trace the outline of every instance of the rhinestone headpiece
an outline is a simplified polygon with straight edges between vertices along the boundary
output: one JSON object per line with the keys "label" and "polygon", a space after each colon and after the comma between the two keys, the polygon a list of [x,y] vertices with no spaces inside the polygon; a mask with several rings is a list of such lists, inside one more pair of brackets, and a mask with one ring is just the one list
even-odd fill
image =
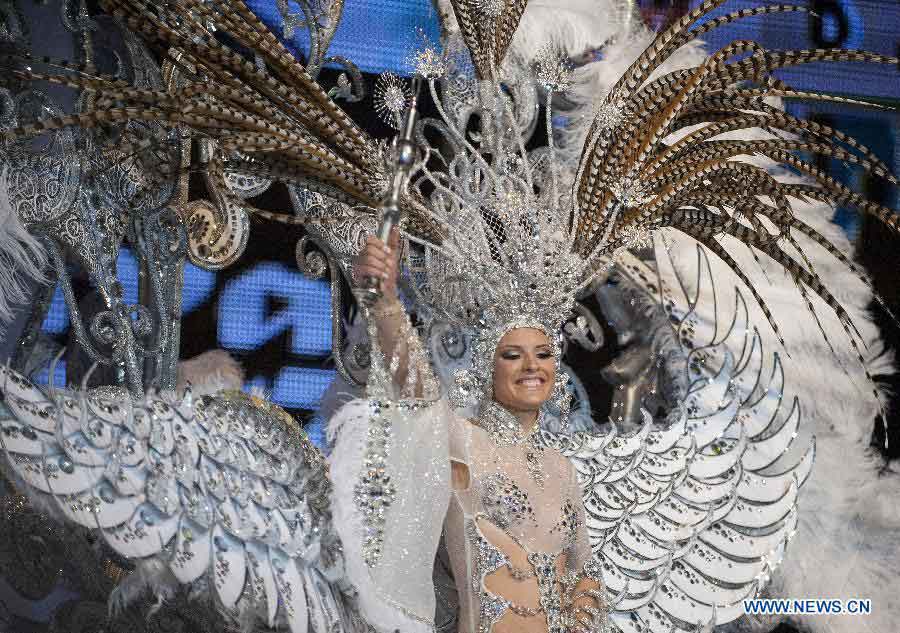
{"label": "rhinestone headpiece", "polygon": [[[414,185],[424,203],[421,210],[440,226],[444,237],[439,244],[413,238],[406,268],[419,306],[430,318],[454,323],[474,333],[472,369],[460,372],[457,382],[463,395],[480,401],[490,396],[494,351],[503,335],[515,328],[534,328],[545,332],[559,356],[559,331],[573,309],[576,293],[596,275],[596,267],[587,267],[583,259],[573,252],[572,208],[560,191],[560,166],[554,158],[552,115],[549,109],[545,122],[551,141],[548,146],[532,151],[525,150],[537,104],[527,98],[542,86],[549,104],[554,89],[536,75],[515,77],[520,89],[510,92],[509,82],[499,83],[467,76],[463,65],[450,58],[447,77],[427,81],[443,120],[424,120],[420,128],[420,141],[427,139],[425,165]],[[478,134],[468,131],[473,115],[478,115]]]}

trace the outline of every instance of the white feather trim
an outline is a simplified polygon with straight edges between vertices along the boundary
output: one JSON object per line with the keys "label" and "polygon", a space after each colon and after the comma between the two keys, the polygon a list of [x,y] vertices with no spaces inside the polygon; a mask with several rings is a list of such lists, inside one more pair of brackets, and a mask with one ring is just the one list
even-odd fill
{"label": "white feather trim", "polygon": [[354,489],[358,481],[358,474],[365,459],[369,411],[367,400],[354,400],[343,407],[332,417],[328,431],[328,441],[335,446],[329,457],[329,469],[333,485],[331,509],[333,523],[340,537],[345,553],[344,559],[346,576],[357,590],[357,599],[360,610],[368,622],[380,631],[400,630],[424,633],[429,630],[418,622],[405,617],[402,613],[382,599],[379,591],[364,561],[362,543],[365,530],[361,514],[357,511],[354,501]]}
{"label": "white feather trim", "polygon": [[367,463],[369,440],[373,438],[373,402],[359,398],[344,405],[330,420],[328,439],[334,446],[329,458],[329,471],[333,486],[331,497],[332,522],[343,544],[346,577],[357,591],[356,599],[361,614],[376,630],[386,632],[398,630],[408,633],[429,633],[434,630],[435,596],[432,580],[432,568],[450,495],[447,423],[449,415],[442,400],[418,411],[405,411],[400,403],[392,403],[380,413],[391,418],[384,451],[387,455],[384,471],[396,488],[389,504],[384,505],[384,539],[381,559],[371,567],[366,562],[363,549],[365,530],[363,514],[356,507],[357,487]]}
{"label": "white feather trim", "polygon": [[357,604],[366,621],[380,631],[399,630],[412,633],[427,633],[433,629],[416,620],[406,617],[404,613],[385,601],[364,560],[362,545],[365,529],[361,514],[356,510],[354,489],[358,481],[358,474],[365,460],[368,435],[369,403],[365,400],[353,400],[340,409],[330,420],[328,431],[328,441],[335,446],[329,457],[329,470],[333,485],[331,509],[333,523],[340,537],[344,550],[345,574],[357,591]]}
{"label": "white feather trim", "polygon": [[632,4],[623,0],[531,0],[526,7],[512,41],[510,52],[529,60],[533,57],[534,52],[549,43],[556,45],[557,49],[572,57],[578,56],[615,38],[627,35],[633,26],[634,17]]}
{"label": "white feather trim", "polygon": [[213,349],[178,363],[177,393],[182,394],[187,384],[190,383],[192,392],[195,396],[210,395],[226,390],[240,390],[243,384],[244,376],[243,369],[239,362],[225,351],[220,349]]}
{"label": "white feather trim", "polygon": [[5,327],[12,318],[16,307],[28,303],[31,299],[31,283],[49,283],[43,271],[47,264],[47,255],[41,243],[29,234],[12,208],[10,198],[10,166],[3,162],[0,166],[0,336],[5,332]]}
{"label": "white feather trim", "polygon": [[160,608],[165,601],[171,599],[176,593],[180,585],[167,564],[158,558],[154,557],[138,562],[134,570],[123,578],[110,594],[108,602],[110,614],[114,616],[120,614],[138,599],[146,596],[148,592],[155,598],[156,604],[152,607],[148,616]]}

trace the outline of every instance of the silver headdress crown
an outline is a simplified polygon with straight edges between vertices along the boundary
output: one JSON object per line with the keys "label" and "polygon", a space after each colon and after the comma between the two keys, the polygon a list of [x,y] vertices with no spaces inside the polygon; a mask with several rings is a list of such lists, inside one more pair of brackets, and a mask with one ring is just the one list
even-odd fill
{"label": "silver headdress crown", "polygon": [[[549,104],[553,93],[565,83],[566,66],[548,55],[531,76],[515,76],[513,85],[466,76],[452,57],[445,77],[439,82],[432,78],[428,82],[442,120],[423,120],[418,137],[425,147],[425,164],[415,185],[425,203],[420,211],[429,215],[443,231],[440,245],[412,237],[413,246],[406,263],[419,306],[426,308],[431,318],[454,323],[473,332],[473,367],[457,375],[457,403],[490,397],[494,350],[504,334],[515,328],[542,329],[559,353],[559,331],[573,309],[577,291],[589,283],[598,270],[585,266],[585,260],[573,252],[573,213],[567,196],[560,196],[560,165],[554,158],[552,111],[548,106],[545,121],[550,144],[532,152],[525,149],[537,115],[536,85],[544,86]],[[466,134],[472,113],[479,116],[478,134]],[[439,142],[424,143],[426,138],[439,138]]]}

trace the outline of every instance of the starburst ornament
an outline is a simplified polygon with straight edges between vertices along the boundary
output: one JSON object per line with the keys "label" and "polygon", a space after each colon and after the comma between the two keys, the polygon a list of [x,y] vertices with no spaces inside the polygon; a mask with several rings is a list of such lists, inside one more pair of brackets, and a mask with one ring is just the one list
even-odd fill
{"label": "starburst ornament", "polygon": [[529,200],[521,193],[517,191],[509,191],[502,196],[502,198],[494,208],[496,213],[501,220],[507,222],[514,218],[523,217],[529,209]]}
{"label": "starburst ornament", "polygon": [[374,91],[374,101],[376,110],[383,121],[396,129],[400,129],[403,114],[413,97],[411,90],[405,81],[393,72],[388,71],[381,74],[378,79]]}
{"label": "starburst ornament", "polygon": [[622,179],[609,186],[609,190],[618,201],[625,207],[634,207],[644,204],[651,199],[649,197],[639,181],[628,179]]}
{"label": "starburst ornament", "polygon": [[414,63],[415,73],[426,79],[434,79],[443,76],[446,72],[446,65],[442,55],[434,48],[428,47],[415,53]]}
{"label": "starburst ornament", "polygon": [[551,43],[547,43],[538,49],[535,57],[534,68],[535,80],[549,92],[564,92],[570,88],[573,72],[573,67],[571,61],[555,46]]}
{"label": "starburst ornament", "polygon": [[476,0],[475,5],[477,10],[485,16],[491,18],[498,18],[503,14],[506,4],[505,0]]}
{"label": "starburst ornament", "polygon": [[626,225],[621,231],[619,237],[623,249],[640,250],[651,247],[653,243],[653,238],[652,231],[643,226],[637,225]]}
{"label": "starburst ornament", "polygon": [[422,29],[418,29],[418,35],[420,44],[416,51],[408,58],[408,63],[414,73],[426,80],[435,79],[445,76],[449,71],[447,58],[439,48],[434,45]]}
{"label": "starburst ornament", "polygon": [[601,130],[609,130],[619,127],[625,116],[620,103],[604,100],[596,108],[594,114],[596,125]]}

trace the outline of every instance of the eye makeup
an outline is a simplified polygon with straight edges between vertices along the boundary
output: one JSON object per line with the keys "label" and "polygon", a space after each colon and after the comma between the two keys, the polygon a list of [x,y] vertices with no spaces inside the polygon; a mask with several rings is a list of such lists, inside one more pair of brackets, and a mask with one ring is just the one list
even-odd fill
{"label": "eye makeup", "polygon": [[[517,346],[510,346],[510,347],[502,349],[498,355],[504,360],[516,360],[522,357],[522,349]],[[542,360],[553,358],[554,354],[550,349],[543,347],[536,352],[536,357]]]}

